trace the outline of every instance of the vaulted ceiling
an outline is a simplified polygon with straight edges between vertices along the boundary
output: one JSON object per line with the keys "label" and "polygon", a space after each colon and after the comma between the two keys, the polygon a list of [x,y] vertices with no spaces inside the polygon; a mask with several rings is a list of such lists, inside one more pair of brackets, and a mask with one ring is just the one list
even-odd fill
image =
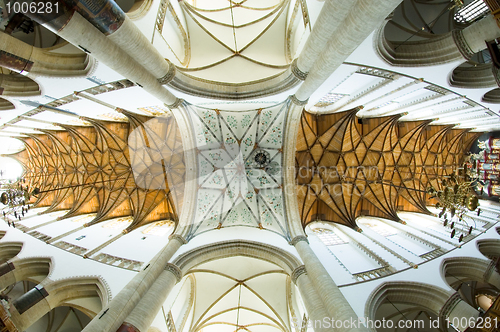
{"label": "vaulted ceiling", "polygon": [[440,179],[454,172],[462,164],[464,155],[478,134],[454,129],[450,126],[431,125],[431,121],[398,122],[401,115],[368,119],[356,118],[359,108],[343,112],[318,115],[303,112],[298,137],[296,157],[296,174],[299,208],[303,226],[317,220],[330,221],[356,228],[356,218],[361,215],[376,216],[399,221],[397,211],[414,211],[429,213],[426,206],[429,202],[425,192],[428,187],[442,188]]}
{"label": "vaulted ceiling", "polygon": [[[214,0],[195,0],[193,1],[183,1],[174,4],[169,3],[159,9],[153,39],[158,48],[163,51],[164,56],[172,60],[186,74],[200,79],[221,82],[238,83],[263,79],[280,73],[289,67],[292,60],[296,42],[292,36],[299,24],[304,27],[299,29],[300,33],[310,30],[306,1],[275,0],[271,1],[249,0],[238,1]],[[242,71],[243,66],[246,70]]]}
{"label": "vaulted ceiling", "polygon": [[[295,330],[294,321],[302,318],[297,298],[297,294],[292,286],[291,280],[281,268],[271,263],[247,257],[230,257],[202,264],[193,269],[189,274],[195,282],[191,294],[194,298],[192,318],[189,331],[222,332],[238,331],[263,332],[289,332]],[[182,304],[175,302],[173,308]]]}
{"label": "vaulted ceiling", "polygon": [[194,234],[221,227],[242,226],[264,228],[284,236],[288,233],[285,220],[283,186],[281,174],[282,162],[282,153],[285,118],[289,102],[284,102],[273,106],[245,111],[225,111],[200,107],[189,106],[190,114],[193,124],[198,153],[198,187]]}
{"label": "vaulted ceiling", "polygon": [[30,189],[39,188],[41,192],[36,199],[35,206],[40,207],[48,207],[45,213],[60,210],[70,210],[61,218],[67,218],[81,214],[96,213],[94,219],[86,224],[87,226],[116,217],[133,216],[133,221],[127,229],[129,231],[151,222],[167,219],[176,221],[178,217],[178,207],[182,205],[184,186],[184,155],[180,134],[174,118],[170,116],[154,118],[122,111],[130,122],[113,122],[84,118],[91,126],[74,126],[59,124],[65,130],[39,130],[41,134],[28,134],[23,140],[27,148],[16,155],[17,159],[23,164],[26,171],[24,176]]}

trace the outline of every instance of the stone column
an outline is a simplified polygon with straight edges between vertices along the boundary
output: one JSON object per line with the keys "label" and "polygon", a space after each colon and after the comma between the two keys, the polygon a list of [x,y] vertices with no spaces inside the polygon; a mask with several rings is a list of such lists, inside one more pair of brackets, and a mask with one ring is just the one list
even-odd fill
{"label": "stone column", "polygon": [[[298,236],[293,239],[291,243],[296,249],[305,265],[307,273],[316,292],[320,297],[324,304],[329,316],[337,320],[358,322],[358,317],[329,274],[310,247],[305,236]],[[356,331],[363,332],[368,331],[366,327],[355,327],[347,325],[343,328],[337,330],[342,331]]]}
{"label": "stone column", "polygon": [[90,13],[86,7],[79,0],[70,0],[76,7],[77,12],[83,16],[113,42],[129,55],[159,80],[161,84],[165,84],[172,79],[175,74],[175,67],[169,61],[162,57],[158,51],[114,1],[106,0],[98,2],[99,8],[95,9],[94,13]]}
{"label": "stone column", "polygon": [[101,311],[81,332],[91,332],[116,331],[140,301],[163,272],[165,267],[170,259],[181,246],[186,243],[185,239],[178,235],[173,235],[170,239],[167,245],[150,261],[148,265],[131,280],[113,299],[108,306]]}
{"label": "stone column", "polygon": [[297,236],[304,236],[305,234],[302,227],[297,198],[296,174],[295,161],[297,141],[297,135],[300,124],[303,109],[305,103],[301,103],[293,96],[291,96],[287,114],[284,137],[283,158],[283,165],[288,165],[283,169],[284,187],[284,198],[287,206],[286,213],[292,239]]}
{"label": "stone column", "polygon": [[445,324],[448,322],[452,324],[460,331],[464,331],[468,328],[469,320],[470,319],[471,323],[477,321],[470,318],[476,318],[479,316],[479,311],[472,307],[461,299],[460,295],[458,293],[454,293],[444,304],[441,309],[439,313],[439,317],[442,323]]}
{"label": "stone column", "polygon": [[[302,265],[295,269],[292,274],[292,282],[296,284],[300,292],[303,301],[306,308],[309,319],[314,327],[315,322],[322,322],[322,323],[326,316],[327,319],[331,318],[325,309],[324,304],[320,297],[316,292],[306,272],[305,266]],[[317,323],[313,330],[318,331],[329,331],[332,329],[324,328],[321,324]],[[298,321],[297,324],[303,324],[306,322]]]}
{"label": "stone column", "polygon": [[[292,72],[298,69],[301,74],[305,76],[319,56],[321,52],[326,46],[328,41],[336,30],[341,24],[346,17],[352,7],[357,2],[352,0],[326,0],[316,21],[313,29],[296,61],[296,64],[292,64]],[[300,78],[301,75],[295,75]]]}
{"label": "stone column", "polygon": [[146,332],[163,305],[172,289],[182,278],[182,273],[176,265],[168,263],[165,268],[165,269],[151,287],[144,297],[140,301],[120,327],[117,332],[127,332],[131,331]]}
{"label": "stone column", "polygon": [[486,17],[462,30],[453,30],[452,36],[459,51],[465,59],[469,60],[474,54],[486,48],[485,41],[490,41],[500,37],[500,30],[493,15],[487,15]]}
{"label": "stone column", "polygon": [[46,27],[54,31],[60,36],[77,47],[83,49],[115,71],[132,81],[138,84],[151,94],[163,102],[168,106],[175,105],[179,102],[177,98],[165,88],[162,85],[155,76],[148,71],[115,43],[110,40],[97,28],[90,23],[81,15],[68,6],[60,0],[49,0],[59,4],[60,12],[55,18],[47,14],[29,14],[30,17]]}
{"label": "stone column", "polygon": [[49,301],[46,299],[49,295],[43,286],[38,285],[12,302],[12,305],[9,310],[11,315],[11,319],[18,331],[24,331],[46,314],[52,310]]}
{"label": "stone column", "polygon": [[348,15],[335,32],[322,52],[319,57],[310,70],[306,79],[295,95],[298,100],[303,101],[307,100],[310,96],[343,62],[368,36],[402,0],[386,0],[382,1],[364,0],[359,0],[352,8]]}

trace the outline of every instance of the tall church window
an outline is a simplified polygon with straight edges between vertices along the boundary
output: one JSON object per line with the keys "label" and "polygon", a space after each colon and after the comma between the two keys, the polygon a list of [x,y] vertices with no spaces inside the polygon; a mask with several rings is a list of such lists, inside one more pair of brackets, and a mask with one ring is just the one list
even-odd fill
{"label": "tall church window", "polygon": [[313,230],[316,234],[319,239],[327,246],[330,246],[347,243],[337,235],[331,230],[324,228],[314,228]]}

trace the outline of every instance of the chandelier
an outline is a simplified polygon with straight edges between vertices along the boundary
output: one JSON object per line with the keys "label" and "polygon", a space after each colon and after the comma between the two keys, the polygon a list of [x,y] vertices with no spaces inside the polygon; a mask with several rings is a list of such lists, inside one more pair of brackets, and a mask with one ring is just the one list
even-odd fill
{"label": "chandelier", "polygon": [[[26,182],[24,178],[18,178],[16,182],[13,183],[12,180],[0,179],[0,191],[3,191],[0,195],[0,201],[4,206],[2,209],[2,213],[4,218],[9,224],[12,221],[13,226],[15,220],[20,220],[27,213],[30,208],[28,204],[31,198],[31,194],[29,191],[28,186],[23,184]],[[14,217],[13,221],[9,219],[9,215]]]}
{"label": "chandelier", "polygon": [[[467,172],[467,168],[463,167],[458,170],[458,176],[453,173],[449,176],[445,176],[441,181],[442,189],[438,190],[431,186],[426,190],[430,197],[438,201],[434,207],[442,209],[438,215],[439,219],[444,217],[444,226],[450,225],[452,230],[451,235],[452,239],[456,234],[457,230],[462,233],[459,237],[459,242],[463,241],[464,235],[470,235],[474,227],[469,225],[467,220],[475,222],[476,221],[466,213],[477,210],[479,216],[480,211],[479,207],[479,200],[472,188],[473,184],[476,179],[472,178]],[[463,226],[463,228],[459,228],[455,226]]]}

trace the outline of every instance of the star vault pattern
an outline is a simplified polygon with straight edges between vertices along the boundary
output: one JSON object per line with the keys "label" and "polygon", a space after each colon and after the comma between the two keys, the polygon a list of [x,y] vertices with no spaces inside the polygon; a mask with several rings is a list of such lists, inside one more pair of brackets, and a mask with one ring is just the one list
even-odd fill
{"label": "star vault pattern", "polygon": [[197,234],[211,229],[241,225],[268,229],[281,235],[287,234],[286,228],[281,174],[283,135],[286,111],[289,101],[270,107],[247,111],[224,111],[193,106],[189,106],[198,149],[198,192],[193,234]]}

